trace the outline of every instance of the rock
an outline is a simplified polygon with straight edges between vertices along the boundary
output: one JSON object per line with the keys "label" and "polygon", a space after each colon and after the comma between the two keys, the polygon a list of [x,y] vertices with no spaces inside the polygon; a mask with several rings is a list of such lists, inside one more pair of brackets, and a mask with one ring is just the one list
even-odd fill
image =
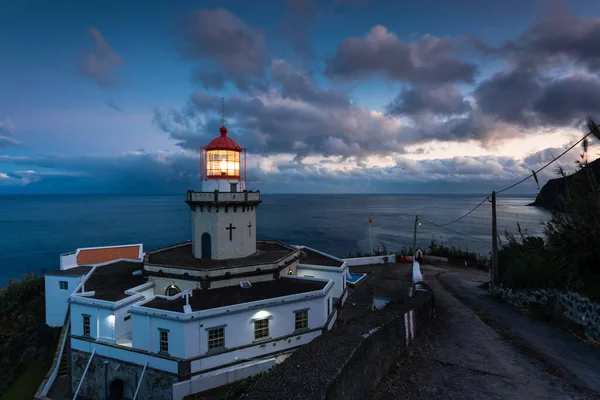
{"label": "rock", "polygon": [[27,348],[22,354],[20,361],[21,364],[25,364],[32,360],[36,358],[37,352],[37,348],[32,346],[32,347]]}

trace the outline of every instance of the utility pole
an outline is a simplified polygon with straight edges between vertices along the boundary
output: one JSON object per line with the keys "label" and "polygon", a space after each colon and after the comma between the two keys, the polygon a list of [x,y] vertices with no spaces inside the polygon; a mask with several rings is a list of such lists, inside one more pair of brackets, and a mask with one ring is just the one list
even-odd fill
{"label": "utility pole", "polygon": [[496,209],[496,192],[493,190],[491,204],[492,202],[492,248],[491,271],[490,276],[492,285],[496,285],[498,278],[498,259],[497,236],[497,232]]}
{"label": "utility pole", "polygon": [[415,218],[414,232],[413,247],[413,261],[417,260],[416,259],[416,241],[417,233],[418,219],[418,215],[416,215]]}

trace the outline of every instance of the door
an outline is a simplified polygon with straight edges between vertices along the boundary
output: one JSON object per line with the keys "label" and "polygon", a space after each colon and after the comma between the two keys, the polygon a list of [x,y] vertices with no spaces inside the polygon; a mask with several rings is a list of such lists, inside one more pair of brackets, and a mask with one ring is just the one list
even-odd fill
{"label": "door", "polygon": [[115,379],[110,383],[109,388],[109,399],[112,400],[119,400],[123,399],[124,384],[123,380],[119,379]]}
{"label": "door", "polygon": [[205,232],[206,233],[203,233],[201,237],[202,251],[202,258],[209,259],[211,258],[211,238],[210,234]]}
{"label": "door", "polygon": [[234,193],[237,192],[237,183],[230,183],[230,192]]}

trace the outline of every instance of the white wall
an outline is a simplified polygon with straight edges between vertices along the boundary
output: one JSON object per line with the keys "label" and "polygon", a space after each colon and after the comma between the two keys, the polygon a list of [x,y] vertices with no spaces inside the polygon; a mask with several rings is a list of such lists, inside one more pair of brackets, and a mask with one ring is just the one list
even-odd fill
{"label": "white wall", "polygon": [[384,258],[387,257],[389,263],[393,263],[396,259],[395,255],[391,254],[390,255],[374,256],[370,257],[348,258],[344,259],[346,262],[348,267],[353,266],[357,266],[384,263]]}
{"label": "white wall", "polygon": [[[203,212],[200,211],[200,206],[196,206],[195,211],[193,211],[193,250],[196,257],[201,257],[201,235],[206,232],[211,235],[211,258],[216,259],[223,259],[244,257],[256,252],[256,206],[251,210],[246,206],[244,212],[241,204],[235,207],[238,209],[234,212],[234,207],[230,205],[225,213],[225,206],[220,206],[218,212],[216,206],[211,206],[211,212],[208,211],[208,206],[203,206]],[[219,193],[219,199],[226,197],[237,196],[243,199],[245,194],[241,192],[239,193]],[[231,223],[234,228],[231,241],[229,230],[225,229]],[[247,228],[250,223],[252,228]]]}
{"label": "white wall", "polygon": [[331,293],[334,298],[340,298],[346,286],[346,273],[347,269],[344,269],[341,273],[337,267],[333,267],[329,268],[324,266],[311,266],[299,263],[295,274],[300,277],[312,277],[322,279],[332,280],[334,284]]}
{"label": "white wall", "polygon": [[[83,336],[83,314],[90,315],[90,336],[95,339],[114,344],[116,340],[124,337],[128,337],[132,332],[132,323],[133,317],[126,323],[124,319],[128,314],[131,307],[140,303],[146,299],[143,299],[138,301],[113,310],[107,308],[91,305],[79,303],[71,303],[71,334],[78,336]],[[153,295],[151,287],[141,293],[148,297]]]}
{"label": "white wall", "polygon": [[132,351],[126,348],[121,349],[114,346],[108,346],[99,342],[91,342],[73,338],[71,340],[71,345],[72,349],[83,351],[90,353],[95,349],[97,355],[108,357],[136,364],[142,366],[148,361],[148,367],[160,370],[174,373],[178,373],[178,362],[150,355],[140,353]]}
{"label": "white wall", "polygon": [[[71,277],[73,276],[59,276],[45,275],[45,297],[46,319],[46,324],[53,327],[63,326],[68,306],[68,300],[70,296],[74,291],[82,280],[83,276]],[[68,290],[61,290],[59,284],[60,281],[64,281],[68,282]]]}
{"label": "white wall", "polygon": [[[229,349],[254,343],[254,319],[265,318],[261,315],[267,313],[270,319],[269,326],[269,336],[273,339],[295,333],[295,316],[294,311],[308,308],[308,329],[322,328],[327,321],[327,299],[333,295],[329,292],[325,297],[249,310],[197,320],[181,321],[138,314],[132,314],[133,341],[133,348],[154,352],[159,352],[159,329],[165,329],[169,331],[169,354],[174,357],[187,358],[195,357],[206,354],[208,350],[208,328],[225,325],[225,347]],[[235,357],[253,357],[281,350],[282,346],[269,344],[266,348],[245,349],[237,355],[231,352],[212,357],[210,361],[203,361],[199,360],[194,364],[199,368],[204,369],[230,362],[236,362]],[[300,341],[291,340],[290,347],[300,344]],[[315,336],[312,332],[310,338],[304,338],[309,341]],[[213,366],[205,368],[205,364]]]}
{"label": "white wall", "polygon": [[69,269],[78,266],[77,261],[77,252],[70,252],[72,253],[67,253],[59,255],[60,259],[60,269],[63,270]]}

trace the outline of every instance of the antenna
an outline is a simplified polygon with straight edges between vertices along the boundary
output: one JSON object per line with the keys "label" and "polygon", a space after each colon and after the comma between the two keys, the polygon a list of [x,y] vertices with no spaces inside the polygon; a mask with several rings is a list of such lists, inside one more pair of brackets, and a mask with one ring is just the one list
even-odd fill
{"label": "antenna", "polygon": [[224,108],[224,97],[222,97],[222,117],[221,122],[223,126],[225,125]]}

